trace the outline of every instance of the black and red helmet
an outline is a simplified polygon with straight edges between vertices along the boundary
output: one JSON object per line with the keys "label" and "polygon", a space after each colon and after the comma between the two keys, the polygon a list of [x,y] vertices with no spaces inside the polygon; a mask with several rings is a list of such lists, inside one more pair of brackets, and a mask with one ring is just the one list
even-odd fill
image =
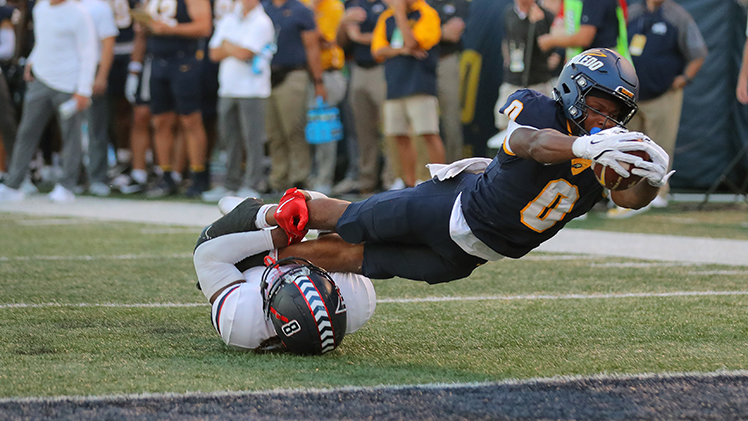
{"label": "black and red helmet", "polygon": [[289,352],[305,355],[320,355],[334,350],[342,341],[346,333],[347,319],[346,306],[338,289],[328,272],[305,259],[290,257],[269,264],[262,276],[261,289],[265,317],[271,319],[276,333]]}

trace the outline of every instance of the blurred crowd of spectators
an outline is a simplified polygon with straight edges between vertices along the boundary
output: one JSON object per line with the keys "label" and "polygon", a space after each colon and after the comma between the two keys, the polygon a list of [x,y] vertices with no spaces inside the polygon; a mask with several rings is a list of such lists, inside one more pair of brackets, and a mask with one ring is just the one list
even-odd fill
{"label": "blurred crowd of spectators", "polygon": [[[4,77],[0,82],[0,200],[20,200],[37,192],[40,182],[55,186],[48,198],[61,202],[74,200],[79,193],[108,197],[114,188],[124,194],[141,193],[153,198],[179,194],[214,202],[227,195],[253,196],[281,192],[291,187],[310,188],[328,194],[368,193],[411,186],[429,177],[422,164],[450,162],[464,158],[460,96],[460,58],[470,10],[469,0],[143,0],[47,0],[7,2],[0,7],[0,58]],[[613,47],[633,61],[640,76],[643,103],[636,127],[665,140],[672,153],[679,115],[669,111],[667,122],[657,111],[679,109],[683,87],[695,77],[708,51],[691,15],[672,0],[647,0],[629,9],[625,0],[516,0],[506,9],[502,49],[504,73],[496,111],[513,91],[527,87],[549,95],[565,58],[591,47]],[[305,133],[308,111],[320,106],[337,108],[345,131],[342,141],[308,143]],[[495,114],[497,129],[506,129],[506,116]]]}

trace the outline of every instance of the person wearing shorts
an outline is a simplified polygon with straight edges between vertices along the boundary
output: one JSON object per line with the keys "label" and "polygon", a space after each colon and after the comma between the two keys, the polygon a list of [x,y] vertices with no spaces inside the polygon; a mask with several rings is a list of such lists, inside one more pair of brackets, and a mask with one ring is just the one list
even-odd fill
{"label": "person wearing shorts", "polygon": [[384,136],[391,136],[395,139],[406,186],[413,187],[416,183],[416,169],[417,153],[411,136],[422,136],[427,146],[429,161],[433,163],[443,163],[445,159],[445,151],[439,132],[439,125],[437,91],[437,67],[439,59],[439,51],[438,46],[441,36],[440,20],[437,12],[423,0],[392,0],[389,8],[380,15],[372,36],[371,50],[375,60],[384,62],[385,76],[387,84],[387,99],[384,105]]}

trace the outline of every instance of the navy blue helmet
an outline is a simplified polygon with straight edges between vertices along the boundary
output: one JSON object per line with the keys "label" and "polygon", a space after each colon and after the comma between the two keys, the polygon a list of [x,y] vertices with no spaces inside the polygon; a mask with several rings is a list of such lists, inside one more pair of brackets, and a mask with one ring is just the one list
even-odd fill
{"label": "navy blue helmet", "polygon": [[613,50],[604,48],[597,48],[587,50],[572,58],[564,67],[553,90],[553,98],[562,105],[566,117],[577,125],[583,134],[588,134],[581,123],[586,119],[588,107],[585,100],[588,95],[604,97],[619,101],[621,105],[621,112],[616,116],[605,116],[615,121],[617,125],[623,126],[631,119],[638,109],[636,102],[638,98],[639,86],[638,78],[633,66],[629,61]]}

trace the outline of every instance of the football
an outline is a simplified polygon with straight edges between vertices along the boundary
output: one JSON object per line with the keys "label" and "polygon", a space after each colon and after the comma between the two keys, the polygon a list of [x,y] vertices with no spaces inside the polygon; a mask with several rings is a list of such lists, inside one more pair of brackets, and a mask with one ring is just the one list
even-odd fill
{"label": "football", "polygon": [[[598,164],[593,161],[592,168],[598,181],[605,187],[612,191],[616,191],[625,190],[634,186],[640,181],[642,177],[632,174],[628,177],[622,177],[613,169],[608,166]],[[641,157],[642,158],[647,161],[652,161],[646,151],[630,151],[626,153]],[[623,168],[630,171],[634,165],[619,161]]]}

